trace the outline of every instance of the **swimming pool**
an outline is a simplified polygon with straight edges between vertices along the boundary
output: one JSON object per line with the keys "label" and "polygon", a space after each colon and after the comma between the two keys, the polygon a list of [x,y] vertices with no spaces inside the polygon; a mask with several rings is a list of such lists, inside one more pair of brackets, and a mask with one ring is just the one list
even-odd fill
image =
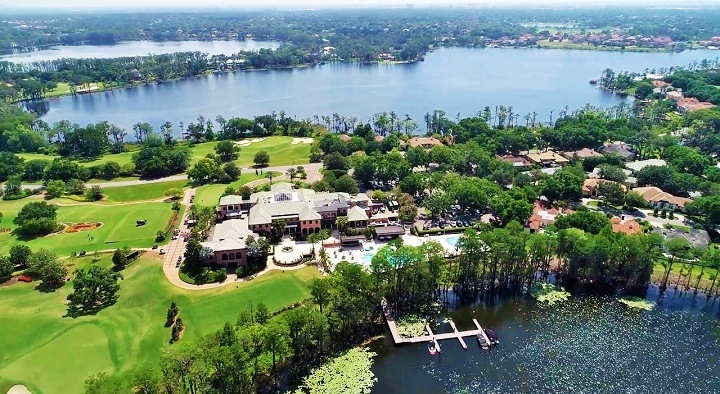
{"label": "swimming pool", "polygon": [[446,242],[455,247],[459,247],[458,246],[460,240],[460,236],[451,236],[447,238],[446,237]]}
{"label": "swimming pool", "polygon": [[370,265],[375,254],[374,252],[370,253],[363,253],[361,256],[362,263],[369,266]]}

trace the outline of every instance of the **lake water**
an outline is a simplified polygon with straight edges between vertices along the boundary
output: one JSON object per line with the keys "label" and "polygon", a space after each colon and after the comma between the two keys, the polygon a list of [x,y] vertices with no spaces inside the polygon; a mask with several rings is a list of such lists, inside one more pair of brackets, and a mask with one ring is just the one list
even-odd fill
{"label": "lake water", "polygon": [[[378,353],[372,370],[378,379],[372,393],[620,393],[713,393],[720,392],[720,338],[718,333],[717,302],[707,307],[703,295],[677,297],[671,292],[655,310],[649,312],[631,310],[615,300],[590,298],[570,300],[560,305],[546,307],[524,299],[511,300],[491,307],[480,305],[446,313],[457,323],[459,329],[475,329],[470,319],[475,318],[485,326],[491,326],[500,337],[500,346],[489,352],[481,351],[474,337],[467,337],[468,350],[463,350],[456,340],[441,341],[442,352],[434,357],[429,355],[425,344],[394,347],[389,335],[370,344],[370,348]],[[451,332],[450,325],[439,323],[438,332]],[[650,289],[652,299],[657,289]]]}
{"label": "lake water", "polygon": [[[587,83],[608,67],[618,70],[642,71],[646,69],[688,64],[695,59],[714,58],[719,52],[708,50],[687,51],[679,53],[633,53],[536,49],[499,49],[443,48],[427,55],[426,61],[404,65],[369,65],[334,63],[305,68],[219,74],[94,94],[60,98],[44,103],[44,120],[50,123],[65,119],[81,124],[106,120],[129,129],[136,122],[148,122],[157,128],[166,121],[188,123],[200,115],[214,119],[216,115],[249,117],[284,110],[288,115],[303,118],[336,113],[366,120],[381,111],[394,111],[401,116],[408,114],[424,127],[423,115],[436,109],[446,110],[449,118],[472,116],[485,106],[512,105],[514,112],[520,114],[519,123],[524,122],[523,115],[536,110],[538,121],[548,122],[551,110],[555,110],[555,117],[566,105],[573,110],[589,103],[595,106],[610,107],[627,99],[597,89]],[[210,46],[231,44],[230,43],[202,43]]]}
{"label": "lake water", "polygon": [[228,55],[242,51],[253,51],[265,48],[276,48],[280,46],[279,42],[251,41],[169,41],[165,42],[139,41],[121,42],[115,45],[54,46],[44,50],[11,54],[0,56],[0,60],[10,61],[20,63],[29,63],[39,61],[47,61],[65,58],[113,58],[131,56],[141,56],[151,54],[163,54],[179,52],[191,52],[198,51],[212,55],[224,54]]}

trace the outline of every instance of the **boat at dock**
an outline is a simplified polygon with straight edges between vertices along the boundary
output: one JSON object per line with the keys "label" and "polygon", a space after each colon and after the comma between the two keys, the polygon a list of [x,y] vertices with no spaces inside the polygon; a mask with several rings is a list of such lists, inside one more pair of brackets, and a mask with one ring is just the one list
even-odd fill
{"label": "boat at dock", "polygon": [[428,351],[430,355],[435,355],[438,351],[438,350],[435,346],[435,344],[433,340],[432,340],[428,342]]}

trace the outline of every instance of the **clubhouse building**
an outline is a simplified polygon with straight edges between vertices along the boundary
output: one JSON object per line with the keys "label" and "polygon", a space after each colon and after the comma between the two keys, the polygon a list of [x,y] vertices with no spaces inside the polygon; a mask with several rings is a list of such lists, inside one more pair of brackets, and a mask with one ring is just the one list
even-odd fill
{"label": "clubhouse building", "polygon": [[274,220],[284,220],[286,224],[284,233],[304,238],[325,228],[330,229],[336,227],[335,221],[339,217],[347,217],[348,227],[364,228],[368,226],[373,207],[369,198],[364,194],[352,195],[345,193],[316,192],[309,189],[293,189],[289,183],[279,183],[271,186],[271,191],[253,193],[247,200],[237,195],[228,195],[221,198],[216,213],[218,222],[210,240],[202,245],[211,249],[218,264],[233,267],[247,264],[247,253],[245,241],[249,235],[254,237],[274,235],[274,230],[272,224]]}
{"label": "clubhouse building", "polygon": [[310,234],[319,232],[323,228],[335,228],[335,222],[338,217],[347,217],[349,227],[365,228],[368,224],[372,209],[369,198],[364,194],[352,195],[345,193],[316,192],[310,189],[293,189],[289,183],[278,183],[271,186],[271,191],[254,193],[246,200],[236,195],[229,195],[221,198],[217,210],[217,219],[221,221],[229,219],[240,218],[247,216],[247,225],[252,232],[263,235],[273,234],[272,221],[282,219],[286,222],[285,234],[306,237]]}

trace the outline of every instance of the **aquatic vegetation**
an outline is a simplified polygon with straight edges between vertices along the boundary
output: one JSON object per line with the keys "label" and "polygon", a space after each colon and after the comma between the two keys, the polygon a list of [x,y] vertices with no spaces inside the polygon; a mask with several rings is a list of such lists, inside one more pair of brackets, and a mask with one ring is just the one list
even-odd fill
{"label": "aquatic vegetation", "polygon": [[417,315],[407,315],[397,320],[396,324],[397,324],[398,333],[403,337],[413,337],[420,336],[424,334],[424,330],[426,323],[425,319]]}
{"label": "aquatic vegetation", "polygon": [[561,287],[547,282],[535,282],[530,288],[530,292],[531,296],[543,304],[552,305],[557,302],[566,301],[570,297],[570,293]]}
{"label": "aquatic vegetation", "polygon": [[[644,393],[659,392],[720,393],[720,374],[716,362],[720,354],[720,338],[714,330],[717,324],[713,315],[686,310],[671,310],[660,307],[640,314],[609,298],[572,298],[552,308],[538,308],[536,304],[520,305],[515,319],[500,328],[509,339],[493,352],[493,358],[481,352],[463,352],[463,364],[451,370],[429,359],[423,367],[445,392],[500,393],[538,392],[551,393]],[[451,349],[447,347],[447,359]]]}
{"label": "aquatic vegetation", "polygon": [[337,393],[356,394],[363,394],[370,393],[372,387],[377,380],[371,370],[373,358],[377,354],[364,348],[353,348],[342,355],[331,360],[313,371],[304,381],[301,387],[294,394],[333,394]]}
{"label": "aquatic vegetation", "polygon": [[623,297],[619,299],[619,303],[620,302],[626,305],[631,308],[636,309],[647,310],[651,310],[655,307],[655,303],[651,301],[646,300],[642,298],[631,296],[627,297]]}

